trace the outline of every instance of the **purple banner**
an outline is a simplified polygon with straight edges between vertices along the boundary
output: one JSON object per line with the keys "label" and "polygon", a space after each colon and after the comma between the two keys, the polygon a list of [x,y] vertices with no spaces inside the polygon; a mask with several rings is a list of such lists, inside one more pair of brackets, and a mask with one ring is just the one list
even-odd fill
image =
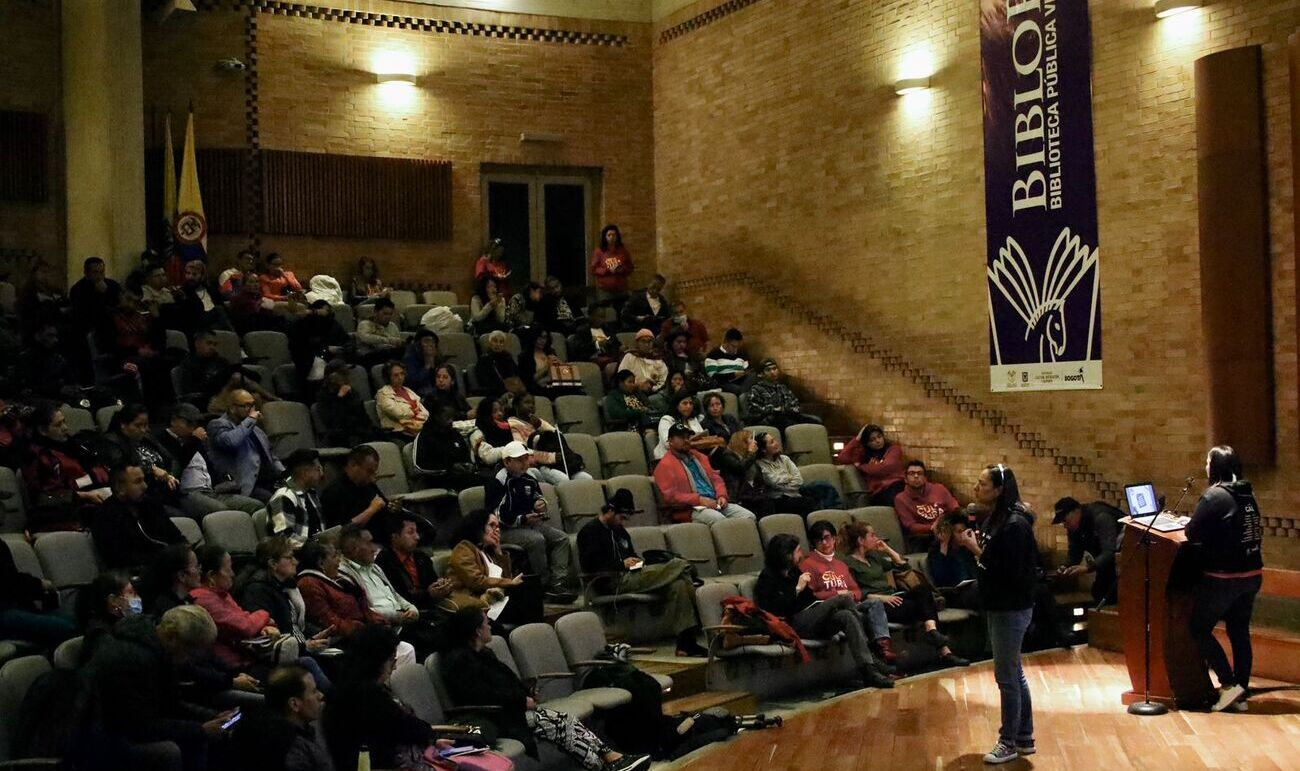
{"label": "purple banner", "polygon": [[1087,0],[981,0],[981,16],[987,239],[987,270],[990,326],[990,382],[992,391],[1099,389],[1102,385],[1098,234],[1090,81],[1091,47]]}

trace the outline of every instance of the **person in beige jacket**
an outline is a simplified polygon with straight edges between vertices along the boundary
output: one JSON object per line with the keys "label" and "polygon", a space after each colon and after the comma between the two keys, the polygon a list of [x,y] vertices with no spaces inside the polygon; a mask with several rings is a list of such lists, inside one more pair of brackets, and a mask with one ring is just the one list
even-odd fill
{"label": "person in beige jacket", "polygon": [[469,513],[461,523],[445,574],[452,584],[450,599],[459,609],[491,607],[504,600],[505,604],[494,618],[495,623],[511,626],[542,621],[543,610],[541,587],[532,576],[528,579],[515,569],[509,556],[500,547],[501,524],[496,512],[480,509]]}

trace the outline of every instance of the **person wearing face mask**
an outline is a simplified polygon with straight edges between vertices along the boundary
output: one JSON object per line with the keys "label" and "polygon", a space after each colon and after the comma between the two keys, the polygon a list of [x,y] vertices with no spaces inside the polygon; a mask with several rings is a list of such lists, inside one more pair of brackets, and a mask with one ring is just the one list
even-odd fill
{"label": "person wearing face mask", "polygon": [[686,303],[679,299],[673,303],[673,314],[661,324],[659,337],[664,340],[669,340],[675,333],[684,332],[687,336],[686,353],[693,357],[699,356],[708,350],[709,335],[706,327],[700,320],[689,317]]}
{"label": "person wearing face mask", "polygon": [[144,472],[138,465],[127,465],[115,469],[112,475],[113,496],[98,510],[90,526],[97,551],[105,567],[137,572],[151,561],[154,556],[169,544],[185,543],[185,539],[159,504],[146,498],[147,485]]}
{"label": "person wearing face mask", "polygon": [[124,573],[117,571],[108,571],[100,574],[78,592],[75,607],[76,626],[83,636],[83,659],[88,660],[97,645],[112,632],[121,619],[141,615],[143,611],[143,603],[129,577]]}

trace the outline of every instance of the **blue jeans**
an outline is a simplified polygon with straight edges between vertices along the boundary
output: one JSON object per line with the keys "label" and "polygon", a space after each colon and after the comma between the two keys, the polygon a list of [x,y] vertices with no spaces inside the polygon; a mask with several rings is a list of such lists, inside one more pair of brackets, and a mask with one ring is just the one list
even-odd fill
{"label": "blue jeans", "polygon": [[864,625],[871,641],[891,637],[884,603],[877,599],[864,598],[855,608],[863,619]]}
{"label": "blue jeans", "polygon": [[1000,741],[1009,745],[1030,743],[1033,739],[1033,725],[1031,696],[1021,664],[1021,649],[1024,637],[1032,618],[1032,608],[1012,611],[990,611],[986,613],[990,642],[993,654],[995,679],[1001,695],[1001,714]]}

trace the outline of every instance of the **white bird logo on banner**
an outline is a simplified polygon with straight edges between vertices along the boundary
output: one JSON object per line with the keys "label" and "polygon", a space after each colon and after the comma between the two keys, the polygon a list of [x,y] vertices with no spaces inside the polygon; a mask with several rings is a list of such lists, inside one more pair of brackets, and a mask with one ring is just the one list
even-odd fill
{"label": "white bird logo on banner", "polygon": [[[989,280],[1026,324],[1025,339],[1037,334],[1040,362],[1056,361],[1065,354],[1067,343],[1067,329],[1065,321],[1065,302],[1081,280],[1096,269],[1098,252],[1088,247],[1066,227],[1062,229],[1051,250],[1040,283],[1026,254],[1013,237],[1008,237],[996,260],[987,270]],[[1094,286],[1089,324],[1088,346],[1084,357],[1090,356],[1097,297],[1097,279],[1094,272]]]}

